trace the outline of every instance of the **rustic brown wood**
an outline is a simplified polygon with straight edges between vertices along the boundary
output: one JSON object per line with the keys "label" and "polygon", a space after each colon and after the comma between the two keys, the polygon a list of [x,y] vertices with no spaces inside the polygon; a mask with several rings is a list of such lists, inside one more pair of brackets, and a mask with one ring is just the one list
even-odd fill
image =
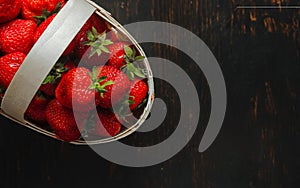
{"label": "rustic brown wood", "polygon": [[[286,0],[282,1],[268,0],[245,1],[237,0],[225,1],[213,0],[98,0],[96,2],[108,10],[118,20],[123,24],[139,21],[155,20],[173,23],[186,28],[202,38],[213,52],[220,64],[225,76],[228,93],[228,108],[223,127],[215,143],[205,153],[198,153],[197,149],[209,117],[210,101],[210,94],[205,78],[194,62],[177,50],[166,46],[155,44],[144,44],[145,51],[150,56],[156,56],[172,60],[190,74],[198,90],[201,103],[201,117],[197,131],[191,141],[181,152],[171,159],[161,164],[152,167],[142,168],[133,168],[123,167],[109,162],[101,158],[87,147],[78,147],[52,140],[17,125],[1,117],[0,135],[3,140],[0,145],[1,152],[0,187],[69,187],[73,186],[122,187],[164,188],[235,187],[300,187],[300,152],[299,148],[300,140],[300,84],[300,61],[299,57],[300,47],[299,22],[300,10],[294,9],[272,9],[268,10],[252,9],[236,9],[236,5],[299,5],[299,1]],[[174,108],[177,104],[178,97],[172,88],[162,81],[156,79],[156,95],[164,98],[169,108],[168,116],[160,128],[152,132],[144,134],[139,133],[122,140],[128,143],[138,145],[149,145],[157,143],[168,137],[175,130],[178,120],[178,113]],[[161,70],[166,74],[172,74],[171,70]]]}

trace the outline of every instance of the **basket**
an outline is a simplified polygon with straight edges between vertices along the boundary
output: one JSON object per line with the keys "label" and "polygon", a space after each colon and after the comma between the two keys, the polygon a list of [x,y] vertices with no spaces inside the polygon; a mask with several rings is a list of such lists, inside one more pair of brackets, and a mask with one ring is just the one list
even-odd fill
{"label": "basket", "polygon": [[[111,14],[95,3],[89,0],[69,0],[57,15],[54,21],[50,24],[45,32],[35,44],[16,74],[6,91],[1,104],[0,114],[8,118],[17,123],[54,139],[60,140],[55,134],[55,133],[40,127],[40,126],[29,121],[24,118],[24,114],[31,101],[45,78],[51,70],[55,63],[90,16],[95,13],[102,18],[119,33],[132,43],[140,54],[145,57],[142,64],[147,79],[147,83],[149,88],[147,98],[147,102],[137,122],[132,125],[128,126],[118,134],[116,136],[92,140],[79,139],[69,143],[79,145],[89,145],[105,143],[115,141],[125,137],[136,131],[143,123],[149,114],[154,100],[154,85],[152,72],[148,61],[144,52],[141,47],[132,36],[128,33],[124,27],[113,18]],[[47,62],[41,66],[39,63],[40,59]],[[63,32],[68,32],[68,35],[62,36]],[[47,49],[43,47],[47,44]]]}

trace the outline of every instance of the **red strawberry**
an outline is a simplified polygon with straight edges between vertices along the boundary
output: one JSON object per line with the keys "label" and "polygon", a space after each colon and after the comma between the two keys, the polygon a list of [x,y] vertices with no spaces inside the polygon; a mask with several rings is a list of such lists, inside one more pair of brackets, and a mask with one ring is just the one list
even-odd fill
{"label": "red strawberry", "polygon": [[40,87],[39,90],[43,92],[45,94],[49,96],[55,96],[55,91],[57,87],[57,83],[48,83],[44,82]]}
{"label": "red strawberry", "polygon": [[33,40],[33,34],[36,28],[36,23],[30,20],[27,20],[17,19],[5,24],[4,24],[0,26],[0,50],[4,52],[5,53],[22,52],[26,54],[29,52],[34,43]]}
{"label": "red strawberry", "polygon": [[130,81],[126,75],[121,71],[113,67],[109,66],[99,66],[101,67],[94,68],[93,73],[97,73],[98,74],[97,79],[99,83],[94,84],[91,88],[95,88],[97,90],[96,99],[96,104],[97,104],[104,108],[111,108],[113,105],[121,100],[123,96],[125,96],[130,86]]}
{"label": "red strawberry", "polygon": [[78,68],[75,68],[67,72],[62,78],[59,84],[56,89],[55,95],[58,101],[64,106],[77,111],[87,112],[93,108],[94,101],[95,91],[94,89],[89,89],[92,84],[91,73],[88,69],[81,67]]}
{"label": "red strawberry", "polygon": [[95,135],[103,137],[108,137],[117,135],[120,132],[121,128],[121,124],[116,116],[113,112],[106,110],[98,110],[98,117],[96,117],[96,121],[95,126],[93,132]]}
{"label": "red strawberry", "polygon": [[110,52],[108,63],[108,65],[112,66],[118,69],[122,69],[131,80],[134,80],[135,77],[145,78],[145,76],[142,72],[142,71],[137,64],[137,62],[144,59],[144,56],[137,56],[137,51],[133,48],[122,42],[111,44],[108,48]]}
{"label": "red strawberry", "polygon": [[123,66],[126,65],[125,59],[124,58],[126,54],[125,53],[124,48],[126,44],[122,42],[117,42],[119,43],[115,43],[109,46],[108,47],[110,53],[108,61],[108,65],[113,66],[118,69],[119,69]]}
{"label": "red strawberry", "polygon": [[55,96],[55,91],[58,84],[60,80],[66,73],[68,71],[76,67],[76,65],[72,62],[70,61],[65,64],[61,63],[57,63],[52,69],[51,71],[46,78],[43,83],[40,87],[39,90],[49,96]]}
{"label": "red strawberry", "polygon": [[55,9],[58,9],[62,7],[65,3],[65,1],[63,0],[23,0],[22,3],[22,17],[25,19],[30,19],[34,21],[36,21],[36,18],[34,17],[39,17],[46,13],[46,14],[51,15],[52,12],[56,12]]}
{"label": "red strawberry", "polygon": [[107,38],[109,39],[114,43],[115,43],[119,41],[123,39],[119,39],[118,31],[114,28],[113,28],[110,26],[108,26],[109,32],[107,34]]}
{"label": "red strawberry", "polygon": [[[107,26],[104,20],[97,15],[98,14],[93,14],[91,17],[85,24],[75,38],[76,44],[77,47],[75,49],[77,56],[80,60],[84,58],[84,65],[91,67],[94,66],[99,65],[99,60],[101,64],[103,62],[105,63],[108,57],[103,57],[99,58],[98,56],[102,54],[108,53],[108,51],[106,47],[104,47],[108,45],[112,42],[106,38],[106,34]],[[100,60],[104,59],[102,62]],[[89,58],[94,57],[91,59]]]}
{"label": "red strawberry", "polygon": [[30,104],[26,111],[25,115],[28,119],[33,121],[34,122],[41,124],[45,124],[47,122],[46,120],[45,111],[49,101],[47,101],[49,100],[42,95],[41,94],[37,94],[33,99]]}
{"label": "red strawberry", "polygon": [[20,52],[16,52],[14,53],[8,54],[0,58],[0,84],[5,88],[7,88],[9,85],[15,74],[24,60],[26,56],[26,55]]}
{"label": "red strawberry", "polygon": [[0,0],[0,23],[3,23],[12,20],[17,17],[21,9],[21,0]]}
{"label": "red strawberry", "polygon": [[[53,16],[48,17],[45,21],[41,23],[34,33],[33,38],[35,44],[37,41],[53,20],[55,18],[56,14],[51,15]],[[75,41],[76,40],[73,40],[66,49],[63,54],[64,56],[69,55],[73,52],[74,49],[76,44]]]}
{"label": "red strawberry", "polygon": [[[54,99],[48,105],[45,112],[47,121],[51,127],[58,136],[60,138],[68,142],[73,141],[79,138],[80,137],[80,133],[77,127],[77,124],[74,116],[73,111],[67,108],[60,104],[58,100]],[[84,121],[80,122],[77,122],[80,124]]]}
{"label": "red strawberry", "polygon": [[129,96],[129,104],[130,110],[133,110],[137,108],[143,102],[147,95],[148,91],[148,86],[144,80],[136,79],[132,82],[132,83]]}
{"label": "red strawberry", "polygon": [[88,31],[88,41],[84,42],[80,44],[78,49],[77,52],[78,57],[80,57],[80,64],[81,64],[86,67],[90,67],[104,65],[107,61],[109,57],[109,51],[107,47],[107,46],[112,44],[112,42],[106,38],[106,32],[101,33],[100,35],[94,27],[93,26],[92,31]]}
{"label": "red strawberry", "polygon": [[50,23],[51,23],[54,18],[55,18],[56,14],[53,15],[49,17],[43,22],[40,24],[34,33],[33,38],[34,42],[36,43],[37,41],[46,29]]}

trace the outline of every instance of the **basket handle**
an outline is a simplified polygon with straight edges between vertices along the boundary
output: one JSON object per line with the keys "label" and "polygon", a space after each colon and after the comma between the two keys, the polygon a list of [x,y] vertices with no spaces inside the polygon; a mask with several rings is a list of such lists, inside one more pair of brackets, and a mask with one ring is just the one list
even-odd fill
{"label": "basket handle", "polygon": [[31,50],[15,75],[6,91],[1,104],[1,108],[4,113],[21,122],[26,123],[24,119],[24,114],[34,96],[50,71],[64,51],[91,15],[95,12],[96,8],[84,0],[69,0],[57,15]]}

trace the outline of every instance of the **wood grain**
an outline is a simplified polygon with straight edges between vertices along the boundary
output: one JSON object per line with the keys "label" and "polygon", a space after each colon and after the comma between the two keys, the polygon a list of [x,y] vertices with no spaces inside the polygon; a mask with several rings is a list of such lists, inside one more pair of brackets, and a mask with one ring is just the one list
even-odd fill
{"label": "wood grain", "polygon": [[[244,9],[236,9],[236,5],[299,5],[298,1],[287,0],[283,1],[267,0],[254,1],[246,0],[135,0],[97,0],[96,2],[112,13],[113,16],[123,24],[135,22],[152,20],[168,22],[184,27],[199,36],[210,48],[216,57],[224,73],[228,92],[228,108],[223,127],[215,143],[204,153],[197,153],[198,146],[209,117],[210,101],[210,95],[206,80],[201,71],[190,58],[181,52],[171,47],[155,44],[143,44],[144,48],[148,56],[162,57],[171,60],[184,69],[191,77],[199,91],[199,97],[202,109],[201,116],[197,131],[187,146],[179,153],[171,159],[161,164],[145,168],[130,168],[117,165],[104,160],[87,147],[77,147],[48,139],[13,123],[1,117],[0,135],[2,139],[0,146],[1,152],[0,187],[69,187],[73,186],[120,187],[166,188],[255,187],[300,187],[300,152],[299,148],[300,140],[300,84],[300,61],[299,57],[300,47],[299,22],[300,10],[292,10],[276,9],[272,10]],[[178,97],[174,89],[161,80],[156,80],[156,95],[165,99],[169,112],[162,126],[153,132],[142,134],[135,134],[122,141],[138,145],[149,145],[160,142],[169,136],[177,126],[179,113],[176,109]],[[172,74],[171,70],[161,70],[166,74]]]}

